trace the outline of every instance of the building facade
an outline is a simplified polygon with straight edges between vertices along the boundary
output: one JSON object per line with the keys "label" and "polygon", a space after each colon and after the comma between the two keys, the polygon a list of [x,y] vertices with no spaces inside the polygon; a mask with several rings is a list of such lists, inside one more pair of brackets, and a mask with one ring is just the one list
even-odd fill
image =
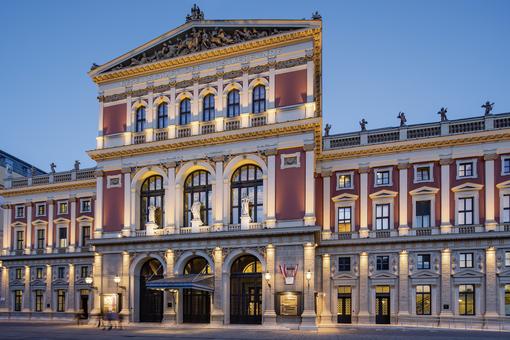
{"label": "building facade", "polygon": [[488,114],[481,117],[336,135],[322,135],[321,41],[322,23],[318,14],[310,20],[205,20],[202,12],[195,6],[183,25],[103,65],[94,65],[89,74],[99,89],[99,118],[96,148],[88,152],[98,167],[6,181],[5,198],[0,317],[7,318],[71,318],[77,311],[89,317],[110,310],[119,311],[132,322],[239,324],[292,325],[307,329],[340,323],[379,323],[510,328],[510,114]]}

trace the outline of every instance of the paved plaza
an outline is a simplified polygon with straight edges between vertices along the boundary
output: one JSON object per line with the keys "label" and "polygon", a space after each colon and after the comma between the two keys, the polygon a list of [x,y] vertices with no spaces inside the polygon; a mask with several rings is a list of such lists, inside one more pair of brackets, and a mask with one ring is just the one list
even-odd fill
{"label": "paved plaza", "polygon": [[364,340],[375,339],[379,340],[394,339],[446,339],[450,340],[479,339],[498,339],[510,337],[510,333],[487,331],[436,329],[384,327],[353,327],[323,328],[318,331],[272,330],[262,327],[231,328],[221,329],[196,326],[188,328],[168,329],[160,326],[150,327],[131,327],[121,330],[116,329],[110,330],[103,330],[99,328],[90,326],[78,326],[69,323],[41,322],[28,321],[26,322],[0,321],[0,339],[71,339],[75,340],[84,339],[177,339],[255,339],[259,340],[266,339],[290,339],[294,340],[315,338],[326,339],[338,339],[347,340],[351,339]]}

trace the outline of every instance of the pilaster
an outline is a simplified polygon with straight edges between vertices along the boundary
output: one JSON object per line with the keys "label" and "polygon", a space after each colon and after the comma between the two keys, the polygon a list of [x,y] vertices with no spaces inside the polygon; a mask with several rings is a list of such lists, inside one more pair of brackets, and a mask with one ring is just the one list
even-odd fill
{"label": "pilaster", "polygon": [[72,313],[76,311],[75,298],[75,265],[71,263],[69,265],[68,287],[68,291],[67,312],[71,312]]}
{"label": "pilaster", "polygon": [[219,156],[214,158],[215,164],[215,173],[216,171],[215,185],[214,220],[214,230],[222,230],[223,226],[223,220],[224,200],[223,196],[224,192],[223,181],[223,156]]}
{"label": "pilaster", "polygon": [[30,312],[30,266],[25,266],[24,271],[25,269],[24,278],[24,283],[23,302],[22,311],[28,313],[26,312]]}
{"label": "pilaster", "polygon": [[269,273],[270,277],[269,280],[264,279],[263,281],[265,302],[264,306],[263,321],[264,326],[275,326],[276,324],[275,299],[274,294],[275,270],[275,247],[270,243],[266,248],[266,273]]}
{"label": "pilaster", "polygon": [[440,316],[453,316],[453,306],[451,296],[452,295],[451,290],[451,250],[447,248],[441,251],[441,288],[440,286],[441,297]]}
{"label": "pilaster", "polygon": [[323,186],[323,230],[322,232],[326,240],[330,237],[331,233],[331,174],[331,170],[322,170]]}
{"label": "pilaster", "polygon": [[27,202],[26,207],[26,215],[27,219],[26,232],[25,254],[30,254],[32,249],[32,204],[31,202]]}
{"label": "pilaster", "polygon": [[129,236],[131,229],[130,211],[131,203],[131,167],[122,167],[123,181],[124,194],[123,219],[123,223],[122,236]]}
{"label": "pilaster", "polygon": [[165,228],[170,232],[176,232],[175,223],[175,199],[176,195],[175,182],[175,174],[176,162],[168,162],[166,165],[167,169],[168,183],[165,189],[164,206],[165,204]]}
{"label": "pilaster", "polygon": [[50,253],[53,251],[54,243],[54,222],[53,224],[54,217],[54,200],[50,199],[47,203],[48,223],[47,228],[47,246],[46,253]]}
{"label": "pilaster", "polygon": [[123,315],[129,320],[130,309],[129,306],[129,276],[130,256],[129,252],[125,251],[122,254],[122,258],[121,279],[122,297],[122,310],[119,312]]}
{"label": "pilaster", "polygon": [[[165,301],[164,306],[163,323],[176,324],[177,322],[175,294],[177,294],[173,292],[169,292],[165,291],[164,294]],[[175,255],[173,249],[168,249],[165,253],[166,270],[165,277],[168,278],[174,275],[174,271]],[[171,307],[168,306],[168,303],[170,303]]]}
{"label": "pilaster", "polygon": [[314,176],[315,164],[315,146],[312,142],[312,144],[305,144],[304,149],[306,155],[305,174],[305,209],[304,224],[310,226],[314,226],[316,221],[315,210],[315,180]]}
{"label": "pilaster", "polygon": [[96,174],[96,194],[95,207],[94,230],[94,238],[102,238],[102,232],[103,210],[103,171],[97,169]]}
{"label": "pilaster", "polygon": [[369,236],[368,223],[367,213],[368,209],[368,175],[369,169],[368,164],[360,164],[359,170],[360,176],[360,227],[359,234],[360,238],[366,238]]}
{"label": "pilaster", "polygon": [[316,321],[315,304],[315,247],[312,243],[308,243],[304,245],[303,277],[304,297],[304,310],[301,316],[302,318],[300,329],[316,329],[317,327]]}
{"label": "pilaster", "polygon": [[398,163],[399,175],[399,235],[408,235],[409,231],[407,204],[408,202],[408,173],[409,163],[406,161]]}
{"label": "pilaster", "polygon": [[265,151],[267,158],[268,173],[267,176],[267,205],[266,212],[267,210],[266,224],[268,228],[273,228],[276,224],[276,217],[275,212],[276,204],[275,200],[276,186],[275,175],[276,177],[276,160],[275,158],[277,153],[277,149],[270,149]]}
{"label": "pilaster", "polygon": [[95,286],[93,289],[94,293],[93,304],[93,308],[91,312],[92,315],[98,315],[101,311],[101,306],[102,284],[102,254],[96,253],[94,254],[93,273],[93,285]]}
{"label": "pilaster", "polygon": [[495,203],[495,169],[494,162],[499,156],[494,152],[488,152],[484,154],[485,168],[485,231],[496,231],[497,223],[495,219],[495,205],[499,203]]}
{"label": "pilaster", "polygon": [[45,298],[45,302],[44,311],[47,313],[52,312],[53,309],[52,304],[52,294],[53,290],[52,283],[52,266],[48,264],[47,266],[46,264],[46,283]]}
{"label": "pilaster", "polygon": [[76,197],[70,197],[69,202],[70,200],[70,222],[69,229],[70,227],[69,234],[69,250],[70,252],[74,252],[76,244],[76,223],[77,207],[77,203],[76,205],[77,200]]}
{"label": "pilaster", "polygon": [[219,288],[214,290],[213,305],[211,316],[211,323],[213,324],[222,325],[224,320],[223,304],[222,301],[223,301],[222,296],[225,292],[222,291],[221,287],[223,287],[222,277],[223,271],[222,267],[223,263],[223,251],[220,247],[216,247],[213,252],[214,268],[214,281],[215,287]]}
{"label": "pilaster", "polygon": [[408,257],[408,253],[406,250],[402,250],[399,255],[399,284],[398,288],[399,302],[399,309],[398,313],[399,317],[405,316],[409,316],[409,276]]}
{"label": "pilaster", "polygon": [[368,307],[369,305],[369,297],[368,274],[368,253],[362,252],[359,256],[359,302],[358,323],[368,323],[370,316]]}
{"label": "pilaster", "polygon": [[485,317],[499,317],[498,308],[498,290],[496,268],[496,251],[494,247],[490,247],[486,249],[486,270],[485,277],[486,281],[485,290],[486,288],[485,297]]}
{"label": "pilaster", "polygon": [[441,233],[451,233],[450,212],[450,165],[452,162],[452,158],[440,158],[441,172]]}
{"label": "pilaster", "polygon": [[331,305],[331,263],[329,254],[323,254],[322,257],[322,288],[324,296],[323,297],[323,307],[322,314],[320,320],[321,324],[333,324],[332,320]]}

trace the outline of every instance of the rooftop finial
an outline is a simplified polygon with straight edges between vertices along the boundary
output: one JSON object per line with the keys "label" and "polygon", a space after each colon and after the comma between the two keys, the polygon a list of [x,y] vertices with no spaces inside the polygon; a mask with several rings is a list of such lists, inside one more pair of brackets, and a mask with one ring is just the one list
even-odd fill
{"label": "rooftop finial", "polygon": [[191,9],[191,13],[186,16],[186,22],[204,20],[204,12],[200,10],[200,9],[195,3]]}
{"label": "rooftop finial", "polygon": [[316,11],[312,13],[312,20],[322,20],[322,17],[318,11]]}

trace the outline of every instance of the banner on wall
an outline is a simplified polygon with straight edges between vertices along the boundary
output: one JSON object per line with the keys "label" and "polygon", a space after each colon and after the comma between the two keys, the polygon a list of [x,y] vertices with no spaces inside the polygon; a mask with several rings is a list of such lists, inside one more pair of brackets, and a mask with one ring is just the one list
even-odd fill
{"label": "banner on wall", "polygon": [[279,266],[280,272],[283,276],[285,280],[285,285],[290,285],[294,284],[296,273],[297,275],[298,268],[298,264],[292,265],[280,264]]}

